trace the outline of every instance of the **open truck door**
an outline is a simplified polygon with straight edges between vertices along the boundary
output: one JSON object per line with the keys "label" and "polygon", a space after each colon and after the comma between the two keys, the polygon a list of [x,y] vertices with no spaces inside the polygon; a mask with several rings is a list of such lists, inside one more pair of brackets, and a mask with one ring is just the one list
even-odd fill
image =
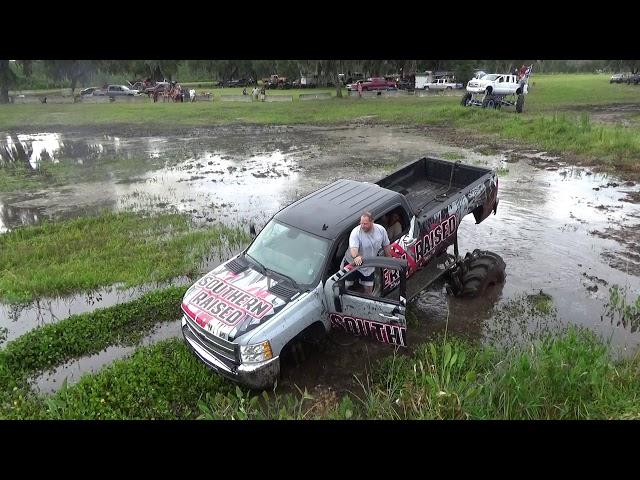
{"label": "open truck door", "polygon": [[[331,327],[357,336],[373,338],[381,342],[406,347],[406,275],[407,261],[403,259],[382,257],[365,258],[361,266],[348,265],[332,276],[325,283],[325,290]],[[353,288],[357,285],[357,272],[363,268],[375,267],[373,292],[369,294],[346,286],[346,282],[355,281]],[[397,287],[382,296],[383,285],[390,282],[396,283]],[[394,278],[384,279],[386,275]]]}

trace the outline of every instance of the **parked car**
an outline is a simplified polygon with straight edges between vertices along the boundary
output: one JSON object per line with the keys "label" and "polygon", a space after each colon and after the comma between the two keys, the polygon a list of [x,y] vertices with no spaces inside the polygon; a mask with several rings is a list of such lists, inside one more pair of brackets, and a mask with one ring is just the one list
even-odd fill
{"label": "parked car", "polygon": [[232,80],[223,81],[221,86],[230,88],[237,87],[246,87],[252,85],[252,79],[248,79],[242,78],[243,79]]}
{"label": "parked car", "polygon": [[612,75],[610,79],[610,83],[621,83],[626,82],[627,78],[630,74],[622,73],[618,73],[613,75]]}
{"label": "parked car", "polygon": [[95,91],[99,90],[99,87],[87,87],[89,88],[82,89],[79,93],[80,96],[89,96],[93,95]]}
{"label": "parked car", "polygon": [[356,91],[358,88],[358,84],[362,85],[362,91],[387,90],[392,90],[397,89],[397,84],[393,81],[389,81],[383,78],[378,77],[374,77],[366,80],[360,80],[356,82],[347,85],[347,90],[352,91]]}
{"label": "parked car", "polygon": [[426,90],[443,90],[462,89],[464,85],[460,83],[453,82],[445,78],[441,78],[430,82],[425,83],[423,88]]}
{"label": "parked car", "polygon": [[122,96],[133,96],[141,94],[138,90],[130,90],[127,86],[121,85],[108,85],[107,89],[103,89],[95,90],[93,93],[94,96],[107,96],[111,97]]}
{"label": "parked car", "polygon": [[150,95],[154,94],[155,93],[162,93],[166,90],[170,90],[171,86],[170,82],[157,82],[155,85],[148,87],[144,89],[143,93]]}
{"label": "parked car", "polygon": [[[203,363],[218,373],[252,388],[269,388],[278,380],[281,359],[288,352],[300,351],[303,343],[316,343],[332,329],[396,346],[407,347],[406,303],[441,277],[448,281],[451,294],[474,296],[485,294],[490,285],[504,282],[504,260],[494,253],[478,249],[464,257],[458,254],[458,225],[470,213],[479,224],[498,209],[498,178],[495,170],[424,157],[373,183],[341,179],[310,194],[278,212],[245,250],[204,275],[189,288],[183,297],[181,328],[186,344]],[[392,258],[377,256],[365,257],[361,265],[343,263],[351,232],[358,225],[364,205],[370,209],[377,224],[396,214],[402,231],[390,238]],[[370,294],[352,288],[360,270],[373,268],[374,286]],[[454,255],[446,252],[453,244]]]}
{"label": "parked car", "polygon": [[635,73],[637,74],[631,74],[627,77],[626,82],[628,84],[632,84],[630,83],[636,84],[640,83],[640,73]]}

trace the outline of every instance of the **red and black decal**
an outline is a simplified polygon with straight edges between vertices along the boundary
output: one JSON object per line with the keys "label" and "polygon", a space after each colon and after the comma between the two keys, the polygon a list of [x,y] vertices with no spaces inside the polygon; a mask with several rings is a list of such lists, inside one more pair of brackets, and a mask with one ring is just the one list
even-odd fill
{"label": "red and black decal", "polygon": [[380,323],[366,319],[330,313],[330,321],[332,327],[357,336],[369,337],[381,342],[406,347],[406,327],[399,326]]}
{"label": "red and black decal", "polygon": [[417,264],[420,265],[433,255],[435,249],[456,232],[457,224],[457,219],[454,213],[447,218],[430,229],[429,232],[419,239],[415,245],[415,259]]}

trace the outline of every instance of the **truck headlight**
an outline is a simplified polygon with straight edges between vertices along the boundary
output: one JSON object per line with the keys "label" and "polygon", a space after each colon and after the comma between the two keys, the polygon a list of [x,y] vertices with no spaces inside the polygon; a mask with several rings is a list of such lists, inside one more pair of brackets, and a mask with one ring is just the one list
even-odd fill
{"label": "truck headlight", "polygon": [[253,345],[243,346],[240,347],[241,359],[243,363],[253,363],[262,362],[271,359],[273,355],[269,341],[265,341],[261,343]]}

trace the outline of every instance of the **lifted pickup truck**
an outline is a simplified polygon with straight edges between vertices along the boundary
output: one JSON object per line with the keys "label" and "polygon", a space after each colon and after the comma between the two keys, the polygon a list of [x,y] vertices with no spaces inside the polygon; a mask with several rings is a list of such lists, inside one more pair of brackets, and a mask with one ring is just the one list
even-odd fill
{"label": "lifted pickup truck", "polygon": [[[241,253],[203,276],[185,294],[182,305],[182,331],[187,344],[204,363],[219,373],[253,388],[267,388],[279,377],[281,353],[288,347],[296,348],[300,341],[316,342],[333,329],[399,346],[407,346],[405,311],[406,302],[435,280],[446,274],[451,294],[483,294],[488,285],[504,281],[504,263],[499,256],[490,252],[477,250],[463,258],[458,255],[457,230],[462,218],[471,212],[478,224],[497,210],[498,174],[493,170],[430,158],[421,158],[375,183],[339,180],[291,204],[274,215],[249,246]],[[399,214],[402,232],[390,240],[393,257],[367,257],[361,266],[341,265],[352,229],[357,226],[364,210],[370,211],[378,224],[393,213]],[[374,288],[371,294],[346,287],[345,282],[354,279],[356,271],[364,267],[374,267]],[[454,256],[446,252],[449,245],[454,245]]]}
{"label": "lifted pickup truck", "polygon": [[461,106],[479,106],[483,108],[490,108],[499,109],[502,107],[515,106],[516,112],[521,113],[523,112],[525,96],[528,92],[528,82],[533,66],[532,64],[523,74],[522,79],[514,74],[487,74],[469,81],[466,88],[467,92],[463,97],[461,101]]}

